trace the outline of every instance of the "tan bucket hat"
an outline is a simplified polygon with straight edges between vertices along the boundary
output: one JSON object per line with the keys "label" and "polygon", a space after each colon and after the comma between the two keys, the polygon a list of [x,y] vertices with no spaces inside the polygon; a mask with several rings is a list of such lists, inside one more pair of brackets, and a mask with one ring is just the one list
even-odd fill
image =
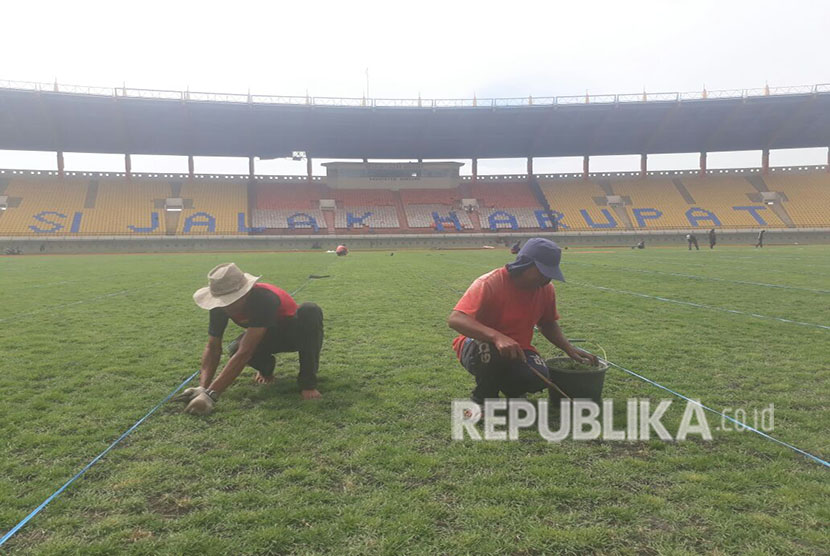
{"label": "tan bucket hat", "polygon": [[215,308],[228,306],[242,297],[251,290],[260,277],[243,272],[233,263],[223,263],[213,268],[208,274],[209,286],[197,290],[193,295],[194,302],[202,308],[209,310]]}

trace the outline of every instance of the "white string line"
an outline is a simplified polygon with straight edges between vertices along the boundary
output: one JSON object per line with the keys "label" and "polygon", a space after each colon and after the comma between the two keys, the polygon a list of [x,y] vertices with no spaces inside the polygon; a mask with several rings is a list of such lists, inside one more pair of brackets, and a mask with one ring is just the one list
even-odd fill
{"label": "white string line", "polygon": [[[711,268],[713,264],[707,264],[687,262],[672,260],[668,260],[649,258],[645,260],[650,263],[665,265],[671,265],[687,267],[691,266],[705,268]],[[769,272],[791,276],[794,274],[792,270],[784,270],[764,267],[763,271],[765,274]],[[815,274],[799,272],[799,276],[807,277],[826,278],[826,274]],[[746,272],[748,270],[740,269],[736,269],[742,272]],[[721,263],[725,261],[717,261]]]}
{"label": "white string line", "polygon": [[[763,437],[793,450],[809,458],[826,467],[830,467],[830,463],[789,443],[782,441],[763,432],[755,428],[704,405],[700,401],[691,399],[650,379],[627,369],[617,364],[606,359],[605,361],[610,365],[619,369],[644,381],[669,392],[691,403],[698,405],[704,409],[719,415],[722,417],[742,426],[747,429],[758,434]],[[442,279],[438,279],[451,290],[457,293],[464,293],[458,290]],[[729,310],[724,311],[741,313],[740,312]],[[792,322],[785,319],[777,319]],[[646,298],[651,296],[642,295]],[[600,287],[598,289],[609,289]],[[751,315],[755,317],[761,315]],[[805,323],[795,323],[798,324],[807,324]],[[593,285],[589,287],[598,287]],[[770,319],[775,317],[766,317]],[[689,304],[696,306],[696,304]]]}
{"label": "white string line", "polygon": [[[826,467],[830,466],[828,462],[791,444],[778,439],[755,428],[715,410],[708,406],[704,405],[698,400],[694,400],[683,395],[655,381],[627,369],[615,363],[605,359],[608,364],[619,369],[644,381],[669,392],[691,403],[698,405],[704,409],[709,411],[742,426],[746,429],[756,433],[763,437],[793,450],[809,458]],[[442,279],[437,279],[455,293],[464,293],[449,284]]]}
{"label": "white string line", "polygon": [[23,290],[39,288],[49,287],[62,285],[81,282],[83,280],[64,280],[66,281],[55,282],[43,284],[31,285],[20,287],[14,288],[17,290]]}
{"label": "white string line", "polygon": [[[802,266],[826,270],[830,269],[830,265],[826,265],[809,263],[805,263],[803,258],[787,257],[782,257],[777,254],[771,257],[776,262],[790,262],[797,263]],[[729,259],[735,259],[750,260],[758,262],[759,261],[765,261],[770,260],[759,257],[736,256]]]}
{"label": "white string line", "polygon": [[820,324],[803,322],[782,318],[730,309],[661,297],[623,290],[619,290],[602,286],[597,286],[592,284],[576,282],[567,282],[570,284],[587,287],[609,292],[628,295],[665,302],[716,311],[747,316],[764,319],[773,320],[785,323],[830,330],[830,326]]}
{"label": "white string line", "polygon": [[[830,326],[814,323],[810,323],[788,319],[730,309],[667,298],[623,290],[618,290],[602,286],[598,286],[591,284],[569,281],[565,283],[581,286],[593,288],[610,292],[629,295],[666,302],[716,311],[748,316],[758,318],[778,321],[785,323],[830,330]],[[462,264],[475,267],[482,267],[485,265],[473,263],[469,263],[462,261],[445,261],[457,264]],[[571,264],[570,260],[567,264]]]}
{"label": "white string line", "polygon": [[[15,290],[23,290],[56,286],[83,282],[86,280],[80,279],[75,279],[73,280],[65,280],[42,284],[36,284],[19,286],[15,285]],[[105,276],[109,280],[119,279],[127,277],[131,278],[137,276],[133,273],[122,273],[120,274],[116,274]]]}
{"label": "white string line", "polygon": [[815,289],[796,286],[792,286],[748,281],[733,280],[722,278],[703,276],[644,269],[638,269],[627,267],[614,265],[568,261],[568,265],[584,266],[603,267],[618,270],[643,273],[665,275],[702,280],[707,280],[739,284],[794,290],[804,291],[823,294],[830,293],[830,290]]}
{"label": "white string line", "polygon": [[[76,301],[64,304],[50,306],[26,313],[21,313],[8,317],[0,318],[0,323],[6,322],[33,315],[39,314],[44,312],[87,303],[103,299],[119,296],[162,284],[165,282],[156,282],[151,284],[131,289],[114,292],[91,298]],[[312,281],[308,277],[296,291],[300,291]],[[81,280],[69,281],[55,283],[54,285],[65,283],[77,282]],[[47,285],[31,286],[29,287],[43,287]]]}
{"label": "white string line", "polygon": [[[734,258],[758,260],[761,257],[767,256],[779,260],[790,260],[800,262],[807,260],[815,262],[816,255],[812,253],[794,254],[790,252],[783,253],[776,250],[772,250],[768,252],[766,250],[762,251],[756,249],[751,251],[754,255],[748,255],[746,250],[743,255],[734,255]],[[817,266],[822,267],[828,265],[815,265],[811,263],[805,263],[811,266]],[[729,252],[720,252],[725,256],[729,256]],[[763,255],[760,253],[773,253],[768,255]]]}
{"label": "white string line", "polygon": [[[76,280],[67,280],[42,284],[38,284],[19,286],[15,286],[16,291],[40,288],[50,287],[63,285],[77,283],[86,281],[87,280],[78,279]],[[130,276],[132,275],[123,274],[119,275],[106,276],[109,279],[122,278],[126,276]]]}
{"label": "white string line", "polygon": [[90,298],[75,301],[67,303],[50,306],[26,313],[21,313],[0,319],[0,323],[14,320],[54,310],[88,303],[99,300],[123,295],[164,284],[164,282],[155,282],[141,287],[113,292]]}
{"label": "white string line", "polygon": [[[802,267],[814,268],[822,271],[830,269],[830,266],[803,262],[803,259],[782,257],[777,254],[767,257],[759,256],[755,257],[747,256],[740,256],[720,255],[714,254],[712,258],[716,258],[720,262],[735,262],[741,264],[755,263],[756,264],[761,263],[765,264],[772,263],[782,264],[786,265],[797,264]],[[741,262],[746,260],[747,263]]]}

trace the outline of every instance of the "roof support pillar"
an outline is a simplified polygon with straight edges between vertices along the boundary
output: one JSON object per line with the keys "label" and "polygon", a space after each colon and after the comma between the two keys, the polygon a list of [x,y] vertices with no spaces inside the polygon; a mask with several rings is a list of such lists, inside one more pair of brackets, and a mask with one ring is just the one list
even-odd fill
{"label": "roof support pillar", "polygon": [[533,177],[533,157],[527,157],[527,169],[528,181],[532,181]]}
{"label": "roof support pillar", "polygon": [[762,154],[762,174],[767,175],[769,172],[769,164],[770,152],[768,148],[767,149],[763,149]]}
{"label": "roof support pillar", "polygon": [[65,166],[64,155],[62,151],[57,151],[57,160],[58,174],[60,178],[64,178],[64,172]]}
{"label": "roof support pillar", "polygon": [[188,155],[188,169],[189,179],[193,180],[195,175],[195,171],[194,158],[192,155]]}
{"label": "roof support pillar", "polygon": [[313,168],[312,159],[311,157],[307,155],[307,178],[308,182],[312,182],[313,172]]}
{"label": "roof support pillar", "polygon": [[830,173],[830,147],[828,147],[827,160],[827,172]]}
{"label": "roof support pillar", "polygon": [[[472,158],[471,166],[472,168],[472,179],[473,183],[477,183],[478,173],[478,158]],[[830,149],[828,152],[828,157],[830,160]]]}
{"label": "roof support pillar", "polygon": [[648,155],[644,152],[642,155],[641,153],[640,170],[640,177],[645,178],[647,174],[647,163]]}
{"label": "roof support pillar", "polygon": [[125,170],[126,176],[128,180],[132,178],[131,156],[128,152],[127,154],[126,152],[124,162],[125,160]]}
{"label": "roof support pillar", "polygon": [[590,158],[588,154],[583,157],[583,180],[587,181],[589,176],[589,167],[590,161],[589,163]]}
{"label": "roof support pillar", "polygon": [[253,155],[248,157],[249,174],[249,178],[250,180],[254,180],[255,176],[255,164]]}
{"label": "roof support pillar", "polygon": [[699,172],[699,176],[705,176],[707,172],[707,153],[704,151],[700,153]]}

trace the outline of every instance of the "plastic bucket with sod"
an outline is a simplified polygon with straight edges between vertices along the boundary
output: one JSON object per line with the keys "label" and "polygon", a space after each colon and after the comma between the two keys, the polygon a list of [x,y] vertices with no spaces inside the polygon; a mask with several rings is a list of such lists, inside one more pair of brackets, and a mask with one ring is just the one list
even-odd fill
{"label": "plastic bucket with sod", "polygon": [[[568,357],[555,357],[545,361],[550,373],[550,379],[554,383],[572,399],[590,399],[601,404],[603,386],[608,365],[604,360],[600,360],[599,365],[595,366],[579,363]],[[558,404],[562,395],[551,387],[550,392],[550,401]]]}

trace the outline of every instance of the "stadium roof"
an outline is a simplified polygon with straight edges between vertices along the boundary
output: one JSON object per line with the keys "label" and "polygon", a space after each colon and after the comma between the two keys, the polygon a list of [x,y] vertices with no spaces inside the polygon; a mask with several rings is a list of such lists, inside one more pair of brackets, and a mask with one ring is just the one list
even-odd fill
{"label": "stadium roof", "polygon": [[460,100],[378,100],[231,95],[117,88],[109,89],[5,82],[0,84],[0,149],[97,153],[120,153],[164,155],[287,157],[300,150],[315,158],[429,159],[541,157],[731,151],[830,146],[830,85],[758,90],[540,98]]}

